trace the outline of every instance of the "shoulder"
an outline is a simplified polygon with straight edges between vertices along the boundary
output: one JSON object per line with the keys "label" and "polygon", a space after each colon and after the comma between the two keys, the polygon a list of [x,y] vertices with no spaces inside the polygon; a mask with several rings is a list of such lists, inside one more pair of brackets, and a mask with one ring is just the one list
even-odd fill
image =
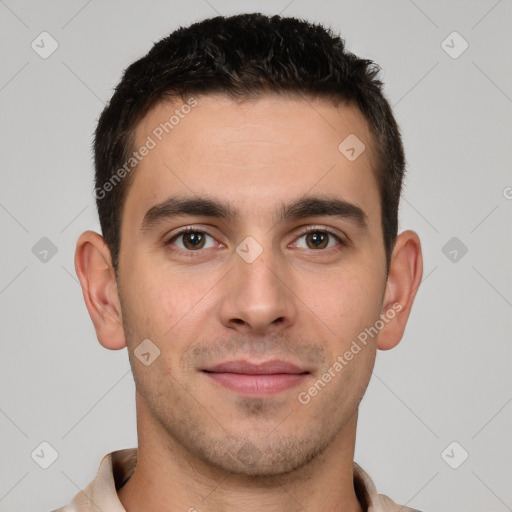
{"label": "shoulder", "polygon": [[360,501],[368,512],[419,512],[421,511],[404,506],[399,505],[387,496],[378,493],[374,483],[368,474],[356,463],[354,463],[354,481],[356,492]]}
{"label": "shoulder", "polygon": [[376,498],[373,507],[369,508],[368,512],[421,512],[416,509],[411,508],[399,505],[392,500],[388,497],[384,495],[379,494]]}

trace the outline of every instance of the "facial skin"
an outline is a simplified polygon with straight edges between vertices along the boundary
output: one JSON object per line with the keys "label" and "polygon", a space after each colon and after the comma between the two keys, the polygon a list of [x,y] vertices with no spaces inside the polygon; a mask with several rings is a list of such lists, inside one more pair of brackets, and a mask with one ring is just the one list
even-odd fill
{"label": "facial skin", "polygon": [[[239,104],[223,96],[200,96],[197,105],[136,167],[123,210],[118,282],[110,265],[110,255],[100,235],[86,231],[77,242],[76,267],[100,344],[110,349],[128,348],[136,386],[139,460],[134,476],[118,493],[126,509],[198,510],[332,510],[341,505],[346,510],[361,510],[352,487],[352,467],[358,406],[368,384],[377,349],[390,349],[401,339],[422,272],[420,244],[417,235],[409,230],[399,235],[387,279],[378,187],[373,172],[372,139],[365,119],[355,107],[344,104],[337,107],[324,100],[269,96]],[[290,388],[272,393],[246,393],[226,387],[203,370],[228,361],[247,361],[256,364],[277,360],[293,364],[305,373]],[[229,206],[232,219],[193,213],[166,218],[152,215],[152,222],[143,222],[146,213],[172,196],[182,199],[204,198]],[[351,346],[354,339],[399,303],[401,308],[367,344],[305,405],[298,400]],[[280,217],[289,204],[309,198],[343,201],[361,210],[364,217],[314,214]],[[139,148],[158,125],[166,121],[181,102],[158,104],[136,127],[134,147]],[[352,163],[338,149],[339,143],[352,133],[365,143],[367,149]],[[161,354],[147,367],[133,353],[147,338],[159,348]],[[193,228],[193,234],[177,236],[186,227]],[[252,236],[249,246],[241,243]]]}

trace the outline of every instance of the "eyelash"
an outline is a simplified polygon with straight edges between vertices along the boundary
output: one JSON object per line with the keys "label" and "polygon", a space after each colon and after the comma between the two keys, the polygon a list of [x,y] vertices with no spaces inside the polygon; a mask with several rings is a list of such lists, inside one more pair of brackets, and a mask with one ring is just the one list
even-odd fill
{"label": "eyelash", "polygon": [[[341,237],[331,230],[327,228],[309,227],[298,235],[296,239],[299,239],[308,234],[317,232],[326,233],[330,236],[336,239],[336,240],[340,246],[344,246],[349,245]],[[176,233],[170,238],[164,242],[164,246],[172,246],[172,243],[181,236],[188,233],[199,233],[207,235],[214,238],[211,234],[203,230],[192,227],[186,227]],[[175,252],[180,252],[192,257],[196,254],[204,251],[201,249],[195,250],[187,250],[179,248],[174,248]],[[335,247],[331,247],[327,249],[309,249],[314,252],[329,252]]]}

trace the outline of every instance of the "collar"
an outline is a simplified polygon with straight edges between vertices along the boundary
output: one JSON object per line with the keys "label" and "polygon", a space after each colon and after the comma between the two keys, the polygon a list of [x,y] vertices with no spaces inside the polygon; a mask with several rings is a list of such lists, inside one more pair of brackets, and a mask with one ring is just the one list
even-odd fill
{"label": "collar", "polygon": [[[91,512],[98,509],[104,512],[126,512],[118,497],[117,492],[133,475],[137,462],[138,448],[131,448],[112,452],[104,456],[94,479],[85,489],[77,494],[69,505],[53,512]],[[374,483],[359,465],[354,462],[354,485],[357,496],[364,510],[368,512],[420,512],[406,507],[400,507],[387,497],[378,494]]]}

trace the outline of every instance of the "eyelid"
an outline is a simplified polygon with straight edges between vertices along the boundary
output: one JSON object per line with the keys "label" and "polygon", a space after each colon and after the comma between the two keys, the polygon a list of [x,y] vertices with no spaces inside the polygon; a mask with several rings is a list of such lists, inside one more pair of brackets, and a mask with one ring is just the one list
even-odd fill
{"label": "eyelid", "polygon": [[[351,242],[345,234],[341,234],[329,227],[316,225],[308,225],[307,227],[302,229],[298,234],[294,235],[294,243],[300,238],[312,232],[324,232],[335,238],[340,245],[347,245]],[[217,241],[214,235],[213,235],[203,228],[190,225],[180,229],[176,232],[164,238],[164,246],[172,245],[173,241],[184,234],[192,232],[199,232],[211,237],[213,239],[219,244],[224,247],[226,245]],[[200,249],[196,251],[190,250],[185,250],[175,246],[174,250],[188,254],[200,253],[205,251],[207,249]],[[318,250],[318,252],[327,251],[330,249]]]}
{"label": "eyelid", "polygon": [[[189,233],[194,233],[198,232],[206,235],[210,237],[220,244],[225,245],[217,241],[214,235],[213,235],[203,228],[198,227],[190,225],[179,229],[178,231],[164,237],[163,244],[166,246],[172,244],[173,241],[184,234]],[[192,251],[186,251],[189,252],[194,252]]]}
{"label": "eyelid", "polygon": [[329,234],[336,238],[339,242],[345,245],[349,245],[350,241],[349,237],[344,233],[334,229],[326,226],[316,225],[309,225],[297,235],[297,239],[303,236],[312,232],[324,232]]}

